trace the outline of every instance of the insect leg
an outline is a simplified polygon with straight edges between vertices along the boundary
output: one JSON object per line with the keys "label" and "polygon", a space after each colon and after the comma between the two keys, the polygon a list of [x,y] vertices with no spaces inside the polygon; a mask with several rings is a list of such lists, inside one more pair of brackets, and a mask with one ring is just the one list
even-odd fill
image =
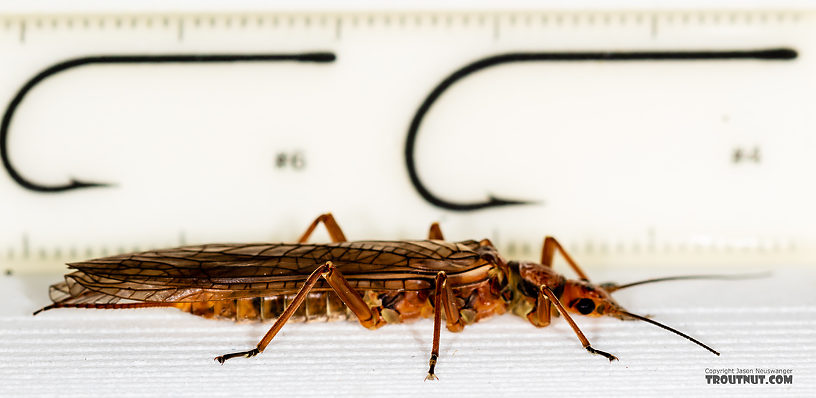
{"label": "insect leg", "polygon": [[551,322],[551,310],[552,306],[551,301],[540,288],[539,291],[535,306],[527,315],[528,320],[536,327],[547,327]]}
{"label": "insect leg", "polygon": [[263,351],[288,320],[296,311],[306,298],[311,289],[315,286],[321,277],[325,278],[328,283],[334,291],[359,319],[361,324],[368,328],[376,328],[385,324],[385,320],[381,317],[378,309],[369,308],[360,295],[350,286],[346,280],[333,264],[329,261],[312,272],[291,302],[258,344],[255,349],[247,351],[222,355],[214,359],[222,364],[228,359],[239,357],[252,357]]}
{"label": "insect leg", "polygon": [[429,240],[444,240],[443,234],[440,227],[438,222],[434,222],[430,227],[428,237]]}
{"label": "insect leg", "polygon": [[357,317],[360,323],[365,327],[371,329],[375,329],[382,326],[387,322],[381,317],[380,308],[372,308],[364,301],[362,297],[348,282],[344,277],[341,272],[332,265],[323,275],[333,290],[341,300]]}
{"label": "insect leg", "polygon": [[588,277],[578,265],[564,249],[556,239],[550,236],[547,236],[544,241],[542,252],[541,263],[546,266],[552,267],[554,256],[556,251],[560,252],[566,261],[581,279],[588,281]]}
{"label": "insect leg", "polygon": [[446,326],[449,331],[454,332],[461,332],[464,328],[465,324],[460,315],[460,309],[456,307],[456,300],[451,287],[445,279],[443,282],[442,305],[446,315]]}
{"label": "insect leg", "polygon": [[446,282],[447,276],[442,270],[436,276],[435,284],[434,307],[434,329],[432,350],[429,362],[429,372],[425,379],[426,380],[438,380],[434,373],[435,368],[439,354],[439,344],[441,328],[441,316],[442,308],[443,284]]}
{"label": "insect leg", "polygon": [[297,243],[306,243],[318,224],[322,222],[329,234],[332,242],[343,242],[347,241],[346,237],[331,213],[326,213],[317,217],[311,224],[300,238]]}
{"label": "insect leg", "polygon": [[540,293],[544,294],[555,304],[559,311],[564,317],[576,334],[585,349],[591,353],[600,355],[605,357],[611,361],[619,359],[613,355],[603,351],[597,350],[591,347],[589,341],[581,331],[560,302],[553,291],[549,288],[543,285],[540,289]]}
{"label": "insect leg", "polygon": [[306,280],[294,298],[292,302],[284,311],[254,349],[247,351],[227,354],[214,358],[222,364],[228,359],[239,357],[252,357],[262,352],[289,319],[303,302],[312,288],[316,285],[320,277],[333,268],[332,262],[328,262],[313,271]]}
{"label": "insect leg", "polygon": [[440,271],[437,275],[435,281],[434,310],[434,330],[433,343],[431,357],[429,361],[429,372],[424,380],[436,380],[438,379],[434,373],[439,354],[439,347],[441,327],[441,316],[443,309],[446,314],[446,320],[447,326],[450,331],[457,332],[463,330],[464,326],[457,308],[455,308],[455,298],[449,284],[447,284],[447,276],[444,271]]}

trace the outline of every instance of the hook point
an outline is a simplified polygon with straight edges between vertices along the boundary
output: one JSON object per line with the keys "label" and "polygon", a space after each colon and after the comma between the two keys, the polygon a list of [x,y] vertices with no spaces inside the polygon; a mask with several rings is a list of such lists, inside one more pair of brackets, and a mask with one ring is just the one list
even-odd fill
{"label": "hook point", "polygon": [[92,182],[88,182],[77,180],[72,178],[70,183],[67,189],[71,189],[94,188],[105,188],[114,187],[117,185],[112,183]]}
{"label": "hook point", "polygon": [[508,199],[498,198],[489,193],[489,199],[486,207],[508,206],[513,205],[538,205],[543,204],[543,201],[527,200],[522,200]]}

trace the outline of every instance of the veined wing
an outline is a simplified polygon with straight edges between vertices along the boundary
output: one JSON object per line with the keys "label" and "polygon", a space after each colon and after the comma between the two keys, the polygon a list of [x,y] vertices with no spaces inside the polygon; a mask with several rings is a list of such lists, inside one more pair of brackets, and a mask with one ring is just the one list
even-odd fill
{"label": "veined wing", "polygon": [[[217,300],[282,294],[296,291],[307,275],[327,261],[332,261],[354,287],[376,289],[406,289],[423,288],[442,269],[451,275],[467,272],[483,264],[482,253],[494,249],[482,247],[475,241],[454,242],[432,241],[356,241],[327,244],[212,244],[142,252],[109,257],[69,264],[76,272],[66,275],[67,289],[73,297],[93,292],[132,300],[172,302]],[[317,290],[325,290],[326,286],[322,280]]]}

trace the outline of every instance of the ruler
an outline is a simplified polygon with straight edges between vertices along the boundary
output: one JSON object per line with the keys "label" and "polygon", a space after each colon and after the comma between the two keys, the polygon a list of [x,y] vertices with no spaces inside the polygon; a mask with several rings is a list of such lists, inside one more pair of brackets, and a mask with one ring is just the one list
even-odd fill
{"label": "ruler", "polygon": [[535,258],[544,235],[555,235],[586,264],[681,264],[812,263],[816,252],[816,190],[810,180],[814,164],[816,15],[808,11],[645,11],[375,12],[6,15],[0,18],[0,97],[5,105],[0,138],[4,171],[0,180],[0,265],[10,272],[59,271],[66,261],[150,248],[217,241],[277,241],[294,239],[317,214],[331,210],[351,239],[403,239],[424,237],[431,221],[441,221],[447,239],[491,238],[509,258]]}

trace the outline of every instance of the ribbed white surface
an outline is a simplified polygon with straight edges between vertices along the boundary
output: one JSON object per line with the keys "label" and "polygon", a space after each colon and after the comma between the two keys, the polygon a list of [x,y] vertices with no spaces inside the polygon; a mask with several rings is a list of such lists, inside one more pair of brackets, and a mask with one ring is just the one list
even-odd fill
{"label": "ribbed white surface", "polygon": [[[443,332],[437,382],[423,382],[431,344],[432,323],[428,320],[369,331],[352,322],[288,324],[263,354],[256,358],[231,360],[222,366],[212,360],[215,355],[252,348],[269,325],[209,321],[170,309],[129,310],[53,310],[33,318],[29,313],[47,301],[47,285],[59,277],[0,277],[0,296],[7,304],[0,313],[0,396],[335,396],[339,395],[412,396],[593,396],[626,395],[654,396],[743,395],[812,396],[816,390],[816,294],[816,272],[808,268],[779,268],[771,278],[741,281],[676,282],[635,288],[617,293],[619,302],[635,313],[646,313],[697,338],[723,353],[719,358],[681,338],[647,324],[606,319],[576,319],[594,347],[619,355],[621,361],[612,363],[583,351],[569,327],[559,318],[549,328],[537,329],[518,317],[507,315],[476,324],[457,334]],[[793,385],[706,385],[705,368],[793,368]],[[651,276],[689,272],[659,269],[659,274],[645,269],[614,273],[620,281],[628,281]]]}

